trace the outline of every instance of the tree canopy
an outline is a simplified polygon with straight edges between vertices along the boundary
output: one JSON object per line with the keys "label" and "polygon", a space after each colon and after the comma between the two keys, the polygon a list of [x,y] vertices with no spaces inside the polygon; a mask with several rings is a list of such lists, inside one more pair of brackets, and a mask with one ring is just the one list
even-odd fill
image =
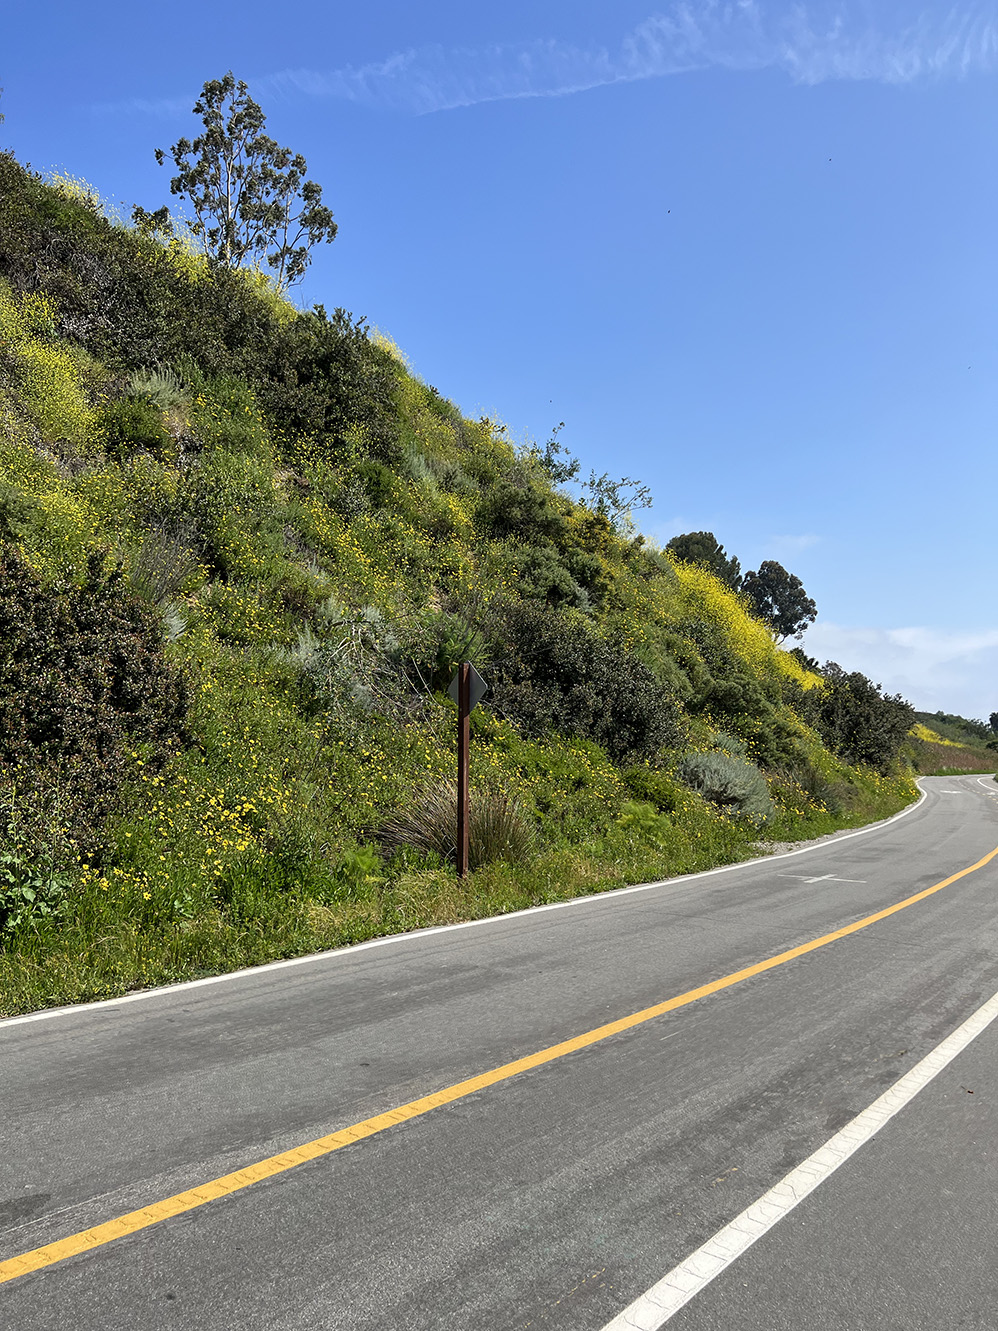
{"label": "tree canopy", "polygon": [[[266,118],[259,105],[249,96],[248,86],[229,71],[222,79],[206,81],[192,112],[202,118],[205,132],[192,141],[182,137],[168,152],[179,173],[171,179],[171,193],[188,199],[194,211],[192,229],[212,256],[229,267],[265,260],[283,289],[301,279],[311,260],[310,251],[318,242],[332,242],[338,230],[331,211],[321,203],[322,187],[306,178],[306,158],[280,145],[264,133]],[[163,224],[164,209],[150,215],[138,207],[134,215],[138,224]],[[165,163],[166,152],[157,148],[155,155],[161,166]]]}
{"label": "tree canopy", "polygon": [[880,687],[859,672],[848,673],[836,663],[828,661],[822,670],[826,686],[824,690],[815,692],[816,719],[818,729],[826,743],[849,763],[866,763],[885,773],[895,762],[915,720],[914,708],[900,695],[884,695]]}
{"label": "tree canopy", "polygon": [[748,571],[742,583],[742,590],[758,615],[772,628],[780,640],[801,636],[808,625],[814,621],[817,611],[815,601],[807,595],[801,580],[775,561],[770,560],[761,562],[758,571]]}
{"label": "tree canopy", "polygon": [[666,548],[682,561],[697,564],[706,568],[733,590],[739,590],[742,584],[739,560],[733,556],[729,557],[712,532],[699,531],[679,535],[671,539]]}

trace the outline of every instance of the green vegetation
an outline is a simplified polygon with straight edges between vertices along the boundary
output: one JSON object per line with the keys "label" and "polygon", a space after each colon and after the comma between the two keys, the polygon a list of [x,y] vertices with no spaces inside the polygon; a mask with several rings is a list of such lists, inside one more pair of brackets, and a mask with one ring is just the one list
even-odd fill
{"label": "green vegetation", "polygon": [[712,573],[723,583],[734,591],[742,593],[748,610],[769,625],[780,642],[792,637],[799,637],[816,618],[817,610],[814,600],[807,596],[801,580],[775,561],[763,561],[757,571],[750,570],[743,577],[739,560],[734,556],[729,557],[712,532],[698,531],[672,537],[666,548],[677,560],[698,565]]}
{"label": "green vegetation", "polygon": [[699,531],[678,535],[670,540],[666,548],[677,560],[698,564],[706,568],[733,590],[738,591],[742,587],[741,563],[735,555],[729,557],[712,532]]}
{"label": "green vegetation", "polygon": [[[859,751],[848,708],[880,705],[784,652],[738,592],[695,562],[677,561],[634,534],[627,512],[646,498],[640,485],[593,476],[577,501],[563,490],[578,472],[558,444],[516,446],[497,422],[471,419],[411,373],[397,349],[343,311],[296,311],[265,276],[213,258],[162,227],[113,221],[78,182],[48,184],[0,154],[0,708],[0,1014],[100,997],[424,925],[471,918],[754,856],[759,842],[805,838],[893,813],[914,796],[896,730],[884,724],[875,751]],[[463,882],[453,873],[449,783],[455,775],[454,708],[443,691],[457,661],[471,658],[493,686],[472,720],[475,871]]]}
{"label": "green vegetation", "polygon": [[859,672],[848,673],[834,662],[827,662],[821,672],[826,685],[823,690],[803,699],[803,709],[832,750],[851,763],[867,764],[885,772],[895,763],[915,720],[914,709],[899,695],[884,695],[880,686],[874,684]]}

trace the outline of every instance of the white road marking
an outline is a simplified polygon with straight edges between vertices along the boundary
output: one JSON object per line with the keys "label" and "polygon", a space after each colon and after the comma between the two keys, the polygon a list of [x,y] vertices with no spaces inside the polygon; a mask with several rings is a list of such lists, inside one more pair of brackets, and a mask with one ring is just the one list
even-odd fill
{"label": "white road marking", "polygon": [[817,1151],[604,1326],[601,1331],[658,1331],[690,1300],[789,1213],[919,1093],[998,1016],[998,994],[993,996],[947,1038]]}
{"label": "white road marking", "polygon": [[812,877],[807,877],[802,875],[788,874],[784,874],[778,875],[783,877],[794,878],[806,884],[811,884],[826,881],[832,881],[865,885],[867,880],[847,880],[830,873],[825,875]]}

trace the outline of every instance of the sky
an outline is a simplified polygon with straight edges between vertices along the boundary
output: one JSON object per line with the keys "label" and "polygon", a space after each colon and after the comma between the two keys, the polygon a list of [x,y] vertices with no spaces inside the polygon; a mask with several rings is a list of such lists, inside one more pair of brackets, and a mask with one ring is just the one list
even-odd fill
{"label": "sky", "polygon": [[502,419],[518,441],[558,436],[589,468],[647,483],[655,505],[635,515],[641,531],[662,545],[679,532],[709,529],[746,570],[774,558],[802,579],[819,612],[802,645],[907,696],[918,709],[984,717],[998,709],[998,601],[994,589],[998,398],[998,1],[732,0],[508,0],[496,7],[449,0],[300,3],[286,11],[253,0],[208,4],[175,0],[167,10],[103,0],[94,6],[52,2],[11,7],[0,47],[0,143],[43,173],[54,169],[82,177],[126,208],[175,202],[154,152],[201,128],[191,109],[203,82],[232,69],[264,109],[272,136],[304,155],[340,225],[336,241],[318,252],[295,298],[349,309],[395,339],[419,375],[468,413]]}

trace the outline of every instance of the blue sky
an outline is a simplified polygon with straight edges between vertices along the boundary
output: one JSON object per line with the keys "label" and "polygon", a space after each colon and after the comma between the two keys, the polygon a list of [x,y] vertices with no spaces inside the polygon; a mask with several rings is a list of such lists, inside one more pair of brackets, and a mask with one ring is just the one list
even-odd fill
{"label": "blue sky", "polygon": [[518,438],[546,439],[553,425],[586,466],[646,481],[656,501],[639,526],[662,543],[678,532],[709,528],[746,569],[774,557],[801,577],[820,610],[804,646],[903,692],[919,707],[982,715],[998,709],[998,601],[994,589],[998,311],[998,3],[899,3],[895,0],[654,4],[625,0],[507,0],[502,6],[369,0],[364,6],[300,3],[282,12],[256,2],[197,5],[177,0],[166,10],[116,3],[19,6],[7,16],[0,60],[4,143],[40,170],[65,169],[125,203],[153,208],[168,200],[168,174],[152,153],[199,128],[189,110],[204,80],[234,69],[265,109],[271,134],[304,154],[340,224],[339,238],[317,256],[298,298],[351,309],[394,337],[422,376],[469,412],[499,416]]}

